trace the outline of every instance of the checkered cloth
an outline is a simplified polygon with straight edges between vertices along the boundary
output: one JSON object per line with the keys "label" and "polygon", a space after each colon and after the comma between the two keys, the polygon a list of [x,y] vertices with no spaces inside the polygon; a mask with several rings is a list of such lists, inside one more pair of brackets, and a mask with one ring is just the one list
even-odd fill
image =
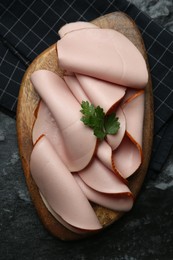
{"label": "checkered cloth", "polygon": [[124,0],[63,0],[59,1],[55,0],[39,0],[41,1],[31,0],[26,1],[20,0],[1,0],[0,5],[0,98],[0,103],[1,107],[5,108],[15,113],[19,88],[25,70],[35,57],[52,44],[58,40],[57,32],[61,26],[67,23],[78,20],[89,21],[107,13],[118,11],[122,11],[131,16],[138,26],[142,34],[148,54],[152,77],[154,98],[155,121],[153,155],[150,167],[150,171],[153,177],[155,173],[160,171],[167,157],[173,143],[173,75],[172,71],[173,65],[173,35],[169,32],[155,23],[152,19],[142,12],[132,4]]}

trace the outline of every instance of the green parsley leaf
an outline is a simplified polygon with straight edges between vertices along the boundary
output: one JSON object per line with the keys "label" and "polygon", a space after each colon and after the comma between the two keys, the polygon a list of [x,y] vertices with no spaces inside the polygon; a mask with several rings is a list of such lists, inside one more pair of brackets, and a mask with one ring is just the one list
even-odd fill
{"label": "green parsley leaf", "polygon": [[93,128],[94,134],[98,139],[103,140],[105,138],[106,134],[103,129],[104,128]]}
{"label": "green parsley leaf", "polygon": [[105,130],[107,134],[117,134],[118,131],[120,127],[120,123],[118,121],[118,117],[116,117],[115,113],[111,113],[113,114],[107,115],[106,114],[104,124]]}
{"label": "green parsley leaf", "polygon": [[104,109],[99,106],[98,106],[95,108],[93,104],[89,104],[89,102],[87,101],[82,101],[81,106],[82,109],[79,111],[84,115],[81,117],[81,121],[87,126],[93,129],[94,135],[101,140],[103,140],[106,136],[108,134],[116,134],[118,131],[120,127],[120,124],[117,117],[116,117],[115,113],[113,113],[109,115],[105,115]]}
{"label": "green parsley leaf", "polygon": [[82,101],[81,108],[83,108],[79,111],[83,114],[85,115],[81,118],[81,119],[85,125],[87,125],[91,127],[94,125],[93,118],[94,118],[95,110],[94,106],[89,104],[89,102],[87,101]]}

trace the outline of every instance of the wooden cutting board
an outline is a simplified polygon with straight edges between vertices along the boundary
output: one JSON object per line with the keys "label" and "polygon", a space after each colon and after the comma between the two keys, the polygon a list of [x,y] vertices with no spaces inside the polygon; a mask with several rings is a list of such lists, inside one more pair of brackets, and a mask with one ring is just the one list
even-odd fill
{"label": "wooden cutting board", "polygon": [[[30,81],[30,76],[35,70],[46,69],[54,72],[62,76],[63,72],[58,66],[56,47],[56,44],[54,44],[37,57],[28,68],[22,80],[18,101],[17,114],[17,130],[19,150],[27,185],[33,202],[37,210],[38,214],[44,225],[52,234],[64,240],[70,240],[79,239],[83,237],[68,230],[59,223],[57,221],[48,211],[43,203],[38,191],[37,187],[30,174],[29,164],[31,152],[33,147],[31,137],[32,129],[35,119],[34,112],[39,102],[39,98]],[[102,28],[110,28],[119,31],[132,41],[135,46],[137,47],[144,57],[148,66],[149,80],[145,90],[145,111],[143,135],[143,145],[144,159],[140,168],[129,180],[129,185],[135,197],[137,196],[140,190],[147,172],[152,147],[153,125],[153,104],[152,87],[146,51],[143,42],[141,35],[133,20],[123,13],[119,12],[115,12],[98,18],[91,22]],[[109,210],[98,205],[92,204],[93,207],[98,217],[104,228],[116,221],[122,216],[122,213]]]}

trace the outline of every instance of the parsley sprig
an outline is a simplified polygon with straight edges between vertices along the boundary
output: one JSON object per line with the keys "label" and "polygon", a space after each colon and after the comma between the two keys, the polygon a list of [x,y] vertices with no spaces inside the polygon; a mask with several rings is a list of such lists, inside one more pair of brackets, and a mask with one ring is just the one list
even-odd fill
{"label": "parsley sprig", "polygon": [[81,106],[82,109],[79,111],[84,115],[81,117],[81,121],[87,126],[93,129],[94,134],[98,139],[102,140],[107,136],[105,135],[110,134],[112,135],[117,134],[118,131],[120,127],[120,123],[118,120],[118,118],[115,113],[113,113],[106,115],[104,111],[100,106],[94,107],[94,105],[89,103],[88,101],[82,101]]}

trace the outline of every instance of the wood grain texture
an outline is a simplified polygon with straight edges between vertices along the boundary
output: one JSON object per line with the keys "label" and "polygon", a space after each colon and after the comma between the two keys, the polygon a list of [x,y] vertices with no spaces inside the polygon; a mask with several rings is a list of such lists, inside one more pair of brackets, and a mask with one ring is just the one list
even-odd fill
{"label": "wood grain texture", "polygon": [[[18,100],[17,115],[17,130],[19,151],[26,180],[27,185],[33,202],[37,210],[39,216],[45,227],[54,235],[63,240],[74,240],[79,239],[92,234],[80,235],[76,234],[62,226],[47,210],[41,198],[36,185],[31,176],[29,166],[30,157],[33,146],[31,137],[32,129],[35,119],[34,113],[39,101],[39,97],[34,90],[30,80],[30,77],[33,72],[40,69],[46,69],[54,72],[61,76],[63,75],[63,71],[58,66],[56,44],[54,44],[37,57],[28,68],[24,76],[22,81]],[[143,133],[143,146],[144,158],[141,166],[133,176],[129,178],[129,186],[135,197],[138,195],[147,172],[149,162],[151,153],[153,130],[153,100],[151,79],[149,75],[149,80],[145,90],[145,110],[144,123],[145,127]],[[133,21],[126,15],[120,12],[116,12],[98,18],[92,22],[102,28],[110,28],[119,31],[132,41],[133,43],[139,50],[145,58],[148,68],[149,73],[149,68],[145,49],[142,38],[138,29]],[[98,217],[104,228],[116,221],[122,216],[122,213],[109,210],[98,205],[92,204],[93,207]]]}

